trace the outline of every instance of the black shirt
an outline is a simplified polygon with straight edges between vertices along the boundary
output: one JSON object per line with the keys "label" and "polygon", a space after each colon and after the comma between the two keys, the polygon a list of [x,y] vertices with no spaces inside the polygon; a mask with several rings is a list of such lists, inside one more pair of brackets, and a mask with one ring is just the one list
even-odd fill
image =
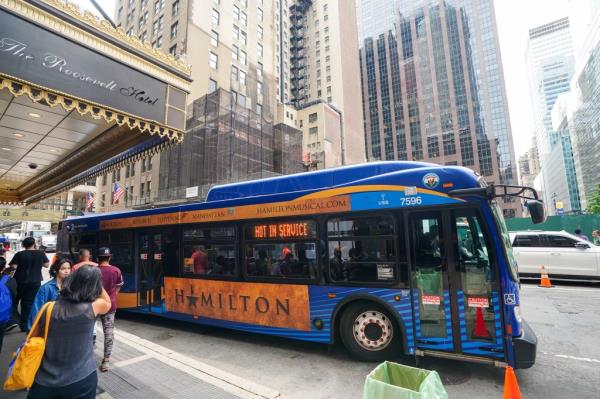
{"label": "black shirt", "polygon": [[37,250],[24,250],[15,254],[9,264],[12,266],[16,264],[17,268],[14,277],[18,284],[31,283],[38,283],[43,280],[41,270],[44,263],[48,263],[49,261],[44,252]]}

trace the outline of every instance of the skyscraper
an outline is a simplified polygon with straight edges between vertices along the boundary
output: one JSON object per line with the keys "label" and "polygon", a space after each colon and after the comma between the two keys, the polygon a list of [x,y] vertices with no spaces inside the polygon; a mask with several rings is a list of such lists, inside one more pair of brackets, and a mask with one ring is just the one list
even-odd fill
{"label": "skyscraper", "polygon": [[[489,181],[507,184],[516,184],[516,167],[493,4],[492,0],[471,1],[377,0],[357,0],[357,9],[366,146],[368,160],[425,160],[441,164],[467,166],[480,173]],[[521,205],[507,198],[502,205],[506,216],[513,217],[521,214]]]}
{"label": "skyscraper", "polygon": [[529,79],[531,96],[534,112],[534,127],[538,148],[544,185],[543,193],[545,202],[550,205],[548,209],[550,215],[554,215],[557,211],[556,203],[563,204],[562,209],[567,212],[580,210],[580,202],[574,165],[569,132],[564,126],[559,128],[560,122],[554,130],[552,123],[552,110],[560,94],[568,92],[570,87],[570,81],[573,74],[574,61],[569,22],[568,18],[561,19],[530,29],[527,53],[526,57],[529,70]]}

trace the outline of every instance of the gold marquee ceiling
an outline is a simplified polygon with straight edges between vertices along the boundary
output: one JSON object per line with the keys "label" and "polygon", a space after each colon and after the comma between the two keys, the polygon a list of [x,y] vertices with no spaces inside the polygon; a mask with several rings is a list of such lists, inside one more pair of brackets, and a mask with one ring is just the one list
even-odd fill
{"label": "gold marquee ceiling", "polygon": [[[56,83],[64,76],[54,77],[48,71],[49,81],[46,85],[44,74],[28,76],[14,76],[22,71],[12,69],[17,39],[7,36],[19,34],[7,24],[0,25],[0,203],[25,203],[42,199],[65,189],[61,184],[105,161],[147,140],[154,135],[164,138],[161,142],[179,143],[183,138],[185,123],[185,98],[190,86],[189,68],[180,61],[151,49],[88,13],[83,13],[71,4],[56,0],[0,0],[0,11],[5,22],[10,17],[18,24],[34,23],[53,33],[82,47],[82,51],[102,51],[100,57],[105,57],[107,69],[118,60],[118,68],[129,68],[126,73],[138,74],[158,88],[165,87],[161,112],[156,115],[146,112],[136,103],[133,108],[121,107],[123,99],[118,97],[116,105],[110,104],[111,97],[103,104],[92,98],[84,98],[77,85],[70,91],[68,80],[64,88]],[[36,61],[32,55],[30,63]]]}

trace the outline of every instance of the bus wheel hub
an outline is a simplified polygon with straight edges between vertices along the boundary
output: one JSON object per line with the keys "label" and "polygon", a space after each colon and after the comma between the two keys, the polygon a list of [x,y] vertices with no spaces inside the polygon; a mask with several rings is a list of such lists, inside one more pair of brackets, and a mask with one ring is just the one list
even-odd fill
{"label": "bus wheel hub", "polygon": [[392,339],[393,335],[393,330],[391,322],[386,315],[378,311],[368,311],[360,314],[356,319],[354,325],[354,336],[358,344],[365,349],[373,351],[381,350],[388,346]]}

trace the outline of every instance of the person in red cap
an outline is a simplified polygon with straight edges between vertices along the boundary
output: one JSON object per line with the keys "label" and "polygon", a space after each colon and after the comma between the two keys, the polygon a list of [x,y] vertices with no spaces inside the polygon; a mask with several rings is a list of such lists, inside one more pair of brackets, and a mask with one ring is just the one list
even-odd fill
{"label": "person in red cap", "polygon": [[112,255],[109,248],[105,247],[100,247],[97,255],[99,263],[98,266],[101,272],[103,286],[110,298],[111,303],[111,307],[108,313],[100,316],[101,321],[104,334],[104,356],[100,367],[100,371],[105,372],[109,370],[109,362],[113,347],[115,314],[117,309],[117,294],[124,283],[122,274],[119,268],[110,264]]}

